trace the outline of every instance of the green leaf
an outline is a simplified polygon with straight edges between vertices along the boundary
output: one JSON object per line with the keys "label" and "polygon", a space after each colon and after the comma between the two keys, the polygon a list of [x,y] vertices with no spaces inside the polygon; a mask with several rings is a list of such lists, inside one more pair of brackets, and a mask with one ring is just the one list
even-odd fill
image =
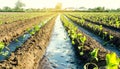
{"label": "green leaf", "polygon": [[97,48],[95,49],[90,53],[92,57],[93,58],[97,60],[98,62],[97,54],[98,56],[98,50],[100,49]]}
{"label": "green leaf", "polygon": [[83,55],[85,53],[81,52],[80,51],[80,55]]}
{"label": "green leaf", "polygon": [[120,59],[118,58],[117,57],[116,53],[112,52],[114,53],[107,54],[106,56],[107,68],[108,69],[118,69],[118,67],[120,60],[119,62]]}
{"label": "green leaf", "polygon": [[75,43],[73,39],[72,42],[73,46]]}
{"label": "green leaf", "polygon": [[2,42],[0,42],[0,53],[2,51],[5,46],[6,45]]}
{"label": "green leaf", "polygon": [[85,37],[80,37],[80,40],[83,44],[86,40],[86,37],[84,36]]}
{"label": "green leaf", "polygon": [[39,30],[39,26],[37,24],[34,28],[35,31],[38,31]]}

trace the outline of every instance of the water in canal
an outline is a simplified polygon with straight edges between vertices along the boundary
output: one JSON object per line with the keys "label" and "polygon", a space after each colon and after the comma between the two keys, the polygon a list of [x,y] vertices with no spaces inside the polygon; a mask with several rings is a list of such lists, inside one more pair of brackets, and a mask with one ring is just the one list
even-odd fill
{"label": "water in canal", "polygon": [[53,68],[54,69],[83,69],[83,64],[81,64],[81,62],[77,57],[77,55],[75,55],[75,51],[72,45],[69,37],[68,36],[67,32],[66,32],[64,27],[63,26],[61,21],[60,20],[60,15],[59,15],[56,20],[55,23],[55,24],[52,34],[50,42],[46,51],[46,56],[50,62]]}

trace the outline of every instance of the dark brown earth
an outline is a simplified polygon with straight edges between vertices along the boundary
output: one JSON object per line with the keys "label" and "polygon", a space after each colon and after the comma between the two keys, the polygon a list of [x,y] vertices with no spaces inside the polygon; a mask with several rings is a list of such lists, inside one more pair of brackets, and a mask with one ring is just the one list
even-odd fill
{"label": "dark brown earth", "polygon": [[[102,29],[100,36],[102,39],[104,32],[105,32],[109,33],[106,35],[104,40],[106,41],[110,41],[109,42],[112,43],[120,50],[120,33],[119,32],[115,32],[109,29],[103,27],[103,31]],[[96,34],[97,36],[100,31],[99,30],[95,30],[92,28],[94,28],[94,24],[93,27],[90,27],[88,26],[88,22],[85,22],[84,25],[82,25],[76,21],[74,19],[74,22],[85,28],[90,31]],[[111,35],[114,37],[111,41],[109,38],[110,34]],[[71,18],[70,19],[73,21]],[[89,21],[89,23],[90,23],[90,22]]]}
{"label": "dark brown earth", "polygon": [[[84,45],[82,49],[83,49],[83,53],[85,54],[81,55],[80,56],[80,52],[82,52],[81,48],[79,51],[78,46],[82,46],[81,45],[79,42],[81,41],[75,40],[75,45],[74,46],[77,52],[77,54],[80,58],[80,60],[82,60],[87,63],[88,62],[93,62],[97,64],[99,66],[105,66],[106,65],[106,61],[105,58],[107,53],[109,53],[111,52],[107,50],[94,39],[82,32],[83,31],[77,30],[78,33],[82,33],[84,37],[85,35],[87,39],[88,40],[86,40]],[[99,49],[98,54],[98,62],[95,60],[91,60],[92,58],[90,54],[90,52],[91,52],[95,49],[98,48]],[[66,28],[67,32],[69,29],[70,28]]]}
{"label": "dark brown earth", "polygon": [[44,56],[41,60],[40,59],[39,65],[37,69],[53,69],[53,68],[50,63],[48,59],[46,59],[48,58]]}
{"label": "dark brown earth", "polygon": [[[95,22],[89,19],[85,18],[84,17],[85,21],[93,23],[98,25],[102,25],[102,26],[110,29],[116,31],[120,32],[120,28],[118,28],[114,26],[107,25],[99,21],[97,22]],[[81,19],[81,17],[69,14],[70,15],[77,18]]]}
{"label": "dark brown earth", "polygon": [[37,25],[43,20],[49,17],[50,16],[52,15],[43,15],[45,16],[36,17],[31,19],[27,19],[22,21],[21,19],[21,21],[17,21],[12,23],[0,25],[0,42],[5,42],[3,43],[7,44],[11,41],[22,35],[26,32],[26,30],[30,28],[30,29],[34,27],[33,26]]}
{"label": "dark brown earth", "polygon": [[[97,66],[102,66],[106,65],[106,60],[105,60],[107,52],[108,53],[109,53],[111,52],[107,50],[94,39],[87,35],[81,31],[79,30],[78,32],[82,33],[85,37],[86,35],[87,40],[86,40],[84,45],[83,48],[84,55],[80,56],[80,60],[81,59],[84,61],[89,62],[93,62],[97,64],[99,65]],[[90,52],[91,52],[95,49],[98,48],[99,49],[98,54],[98,60],[99,58],[98,62],[94,60],[91,60],[92,58],[90,54]],[[78,44],[74,47],[79,46],[80,46],[78,42],[76,40],[76,44]],[[78,50],[78,55],[81,51],[82,50]],[[77,49],[78,49],[78,48],[77,47]]]}
{"label": "dark brown earth", "polygon": [[118,27],[108,25],[99,21],[97,22],[95,22],[89,19],[85,19],[86,21],[99,25],[101,25],[110,29],[115,30],[120,32],[120,28],[116,28]]}
{"label": "dark brown earth", "polygon": [[[40,68],[40,69],[44,67],[42,66],[38,66],[41,64],[38,62],[42,61],[43,56],[45,53],[46,48],[49,42],[51,34],[55,21],[56,17],[53,18],[53,19],[48,22],[45,26],[40,29],[40,31],[39,31],[28,40],[25,42],[21,48],[17,48],[19,49],[15,51],[17,52],[12,53],[9,59],[4,61],[0,63],[0,69],[35,69]],[[50,68],[45,68],[48,69]],[[44,64],[44,61],[43,62]]]}

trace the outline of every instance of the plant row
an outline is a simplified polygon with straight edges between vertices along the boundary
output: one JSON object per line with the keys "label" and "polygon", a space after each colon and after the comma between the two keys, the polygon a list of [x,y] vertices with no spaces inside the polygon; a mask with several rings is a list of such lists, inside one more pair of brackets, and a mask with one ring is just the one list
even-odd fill
{"label": "plant row", "polygon": [[[31,29],[29,28],[26,33],[32,35],[30,36],[34,36],[36,32],[37,33],[40,29],[40,28],[45,26],[46,24],[47,23],[55,17],[55,15],[50,17],[46,20],[45,20],[37,25],[36,25]],[[4,42],[0,42],[0,55],[4,55],[3,56],[8,57],[8,52],[9,54],[10,49],[6,46]],[[21,42],[22,44],[22,42],[18,40],[19,39],[15,39],[16,42]],[[8,48],[6,49],[9,50],[9,51],[4,51],[6,50],[3,51],[4,48]],[[15,50],[16,49],[21,46],[16,46]],[[23,35],[23,40],[25,38]],[[23,44],[24,43],[26,42],[23,42]],[[29,38],[30,38],[30,37],[29,36]],[[1,56],[0,56],[0,57],[1,57]]]}
{"label": "plant row", "polygon": [[100,25],[96,25],[89,22],[87,22],[83,19],[85,18],[81,18],[81,19],[68,15],[66,15],[66,16],[79,25],[85,28],[90,31],[99,36],[104,40],[106,41],[105,44],[110,43],[111,45],[115,45],[119,50],[120,48],[120,35],[113,32],[102,27],[104,26]]}
{"label": "plant row", "polygon": [[[19,48],[14,52],[12,53],[8,59],[1,62],[0,63],[0,69],[37,69],[39,64],[40,64],[41,61],[44,56],[46,48],[47,48],[47,45],[49,42],[53,27],[54,27],[55,19],[57,17],[52,18],[50,21],[48,21],[43,27],[42,26],[38,32],[37,32],[31,37]],[[44,67],[45,65],[44,66],[40,66],[40,67]]]}
{"label": "plant row", "polygon": [[[0,13],[0,24],[5,24],[15,22],[15,21],[29,19],[34,18],[40,16],[46,15],[46,13]],[[49,14],[51,14],[50,12]],[[47,14],[48,14],[48,13],[47,12]]]}
{"label": "plant row", "polygon": [[89,21],[97,24],[106,26],[107,27],[118,29],[120,30],[120,15],[116,13],[108,13],[110,14],[104,13],[95,13],[97,14],[93,13],[89,13],[83,14],[75,13],[77,14],[71,14],[74,16],[78,17],[83,18],[87,21]]}
{"label": "plant row", "polygon": [[[85,34],[79,30],[78,29],[77,27],[66,18],[62,15],[61,16],[61,20],[64,26],[67,31],[70,38],[71,38],[71,42],[76,49],[78,53],[78,57],[79,55],[81,59],[85,62],[85,61],[88,62],[84,65],[84,69],[94,69],[92,68],[96,69],[105,67],[107,69],[118,69],[119,63],[120,61],[116,54],[117,53],[112,52],[114,53],[109,53],[109,51],[105,50],[102,46],[93,39]],[[88,66],[91,65],[93,66]],[[104,65],[101,65],[102,64]]]}
{"label": "plant row", "polygon": [[51,15],[49,15],[45,14],[47,15],[43,17],[43,16],[33,19],[31,19],[27,20],[14,23],[8,24],[10,25],[4,24],[6,25],[0,25],[3,27],[2,30],[0,28],[0,38],[1,36],[0,42],[4,42],[6,45],[10,43],[9,42],[13,40],[27,32],[27,30],[28,30],[32,28],[40,23],[49,17],[51,17]]}

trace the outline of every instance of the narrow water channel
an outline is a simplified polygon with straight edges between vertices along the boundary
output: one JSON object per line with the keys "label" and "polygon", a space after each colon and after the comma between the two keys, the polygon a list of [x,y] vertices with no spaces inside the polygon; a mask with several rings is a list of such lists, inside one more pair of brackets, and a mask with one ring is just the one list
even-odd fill
{"label": "narrow water channel", "polygon": [[[3,54],[0,54],[0,61],[6,60],[5,59],[7,59],[11,55],[12,52],[14,52],[17,48],[21,47],[24,43],[25,42],[32,36],[29,32],[33,32],[34,31],[34,28],[33,28],[26,32],[26,33],[15,39],[15,40],[11,41],[8,46],[7,46],[2,50]],[[44,20],[43,22],[40,22],[40,24],[37,25],[39,27],[39,30],[42,26],[44,26],[52,17],[47,19],[47,20]],[[3,55],[3,54],[5,54]]]}
{"label": "narrow water channel", "polygon": [[60,20],[60,15],[59,15],[56,20],[55,23],[55,24],[52,34],[50,42],[46,51],[46,56],[50,62],[53,68],[54,69],[83,69],[82,64],[80,60],[79,61],[76,54],[75,56],[75,51],[72,45],[69,37],[68,36],[67,32],[66,32],[64,27],[63,26],[61,21]]}
{"label": "narrow water channel", "polygon": [[72,21],[71,20],[66,17],[69,21],[71,21],[71,23],[73,23],[77,28],[78,26],[79,31],[80,30],[89,36],[94,39],[98,42],[106,49],[116,53],[119,57],[120,55],[120,51],[115,47],[114,47],[108,43],[104,46],[104,42],[106,42],[98,36],[94,34],[92,33],[94,32],[91,32],[86,29],[85,29]]}

